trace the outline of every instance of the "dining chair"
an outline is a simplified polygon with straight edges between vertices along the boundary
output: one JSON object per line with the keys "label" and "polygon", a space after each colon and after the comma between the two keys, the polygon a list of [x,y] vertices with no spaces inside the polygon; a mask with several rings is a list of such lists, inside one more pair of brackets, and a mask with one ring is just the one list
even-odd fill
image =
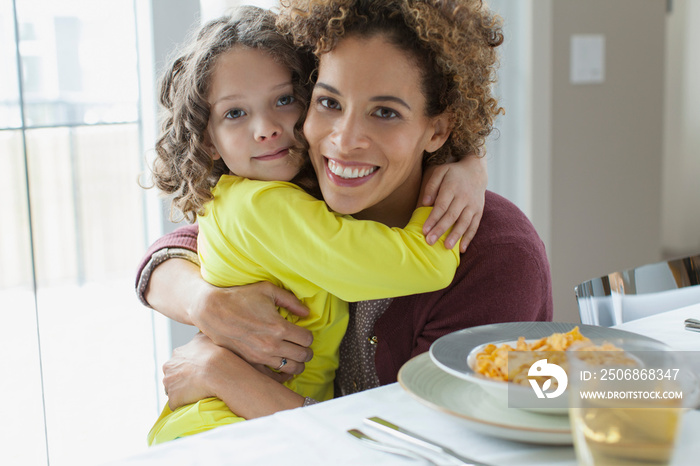
{"label": "dining chair", "polygon": [[700,302],[700,254],[683,258],[649,264],[596,278],[584,282],[575,287],[575,291],[581,323],[607,327]]}

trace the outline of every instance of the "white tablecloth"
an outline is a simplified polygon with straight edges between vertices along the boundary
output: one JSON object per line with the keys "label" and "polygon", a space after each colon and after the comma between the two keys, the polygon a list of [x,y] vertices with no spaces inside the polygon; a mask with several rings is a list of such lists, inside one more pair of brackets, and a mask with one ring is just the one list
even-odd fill
{"label": "white tablecloth", "polygon": [[[388,440],[386,436],[370,428],[363,428],[363,419],[370,416],[379,416],[448,446],[459,453],[493,465],[561,465],[572,466],[576,464],[573,448],[569,446],[552,446],[525,444],[481,435],[470,430],[461,419],[428,408],[408,395],[397,383],[312,406],[278,413],[272,416],[237,424],[151,448],[142,454],[109,464],[130,466],[145,465],[278,465],[381,465],[420,464],[414,460],[372,450],[345,432],[349,428],[361,428],[377,439]],[[619,328],[650,336],[660,340],[679,350],[700,350],[700,333],[684,330],[683,321],[690,316],[700,319],[700,304],[623,324]],[[700,411],[689,411],[684,416],[680,442],[672,465],[696,465],[700,456],[700,444],[697,440],[697,434],[700,430]]]}
{"label": "white tablecloth", "polygon": [[690,306],[625,323],[616,327],[625,330],[649,336],[665,343],[671,347],[678,350],[693,351],[700,351],[700,332],[695,332],[684,330],[684,321],[688,318],[694,318],[700,320],[700,304],[695,304]]}

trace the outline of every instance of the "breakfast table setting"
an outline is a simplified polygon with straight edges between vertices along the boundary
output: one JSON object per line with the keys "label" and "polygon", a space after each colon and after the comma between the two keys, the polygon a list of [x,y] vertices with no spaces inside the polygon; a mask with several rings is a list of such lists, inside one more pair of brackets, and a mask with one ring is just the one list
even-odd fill
{"label": "breakfast table setting", "polygon": [[[610,328],[558,322],[526,322],[495,324],[458,331],[436,340],[429,352],[416,356],[403,366],[396,383],[306,407],[280,412],[273,415],[224,427],[150,448],[139,454],[108,463],[112,465],[261,465],[274,464],[297,465],[431,465],[546,465],[569,466],[583,464],[574,447],[572,424],[567,413],[552,413],[509,407],[500,394],[495,397],[487,384],[475,383],[467,358],[474,348],[492,341],[512,341],[523,335],[530,340],[579,327],[581,332],[593,339],[612,339],[621,337],[625,340],[660,343],[673,353],[688,355],[700,354],[700,303],[628,322]],[[677,428],[651,427],[672,431],[671,457],[654,464],[691,465],[700,464],[700,443],[696,440],[700,427],[700,411],[695,404],[673,412],[680,412]],[[614,464],[644,464],[637,461],[622,461]]]}

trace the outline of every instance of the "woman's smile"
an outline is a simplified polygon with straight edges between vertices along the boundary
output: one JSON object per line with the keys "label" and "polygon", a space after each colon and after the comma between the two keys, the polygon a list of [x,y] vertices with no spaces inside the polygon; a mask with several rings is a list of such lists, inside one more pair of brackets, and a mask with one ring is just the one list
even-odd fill
{"label": "woman's smile", "polygon": [[368,181],[371,177],[379,168],[376,166],[363,164],[355,162],[345,162],[329,158],[325,158],[326,162],[327,174],[334,183],[341,185],[351,182],[358,184]]}

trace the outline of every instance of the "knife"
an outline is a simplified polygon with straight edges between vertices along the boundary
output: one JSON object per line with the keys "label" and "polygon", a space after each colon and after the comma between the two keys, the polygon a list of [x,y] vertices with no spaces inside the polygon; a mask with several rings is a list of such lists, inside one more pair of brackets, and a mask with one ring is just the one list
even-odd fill
{"label": "knife", "polygon": [[479,466],[489,466],[488,464],[480,462],[474,460],[460,455],[447,447],[434,442],[413,432],[409,431],[379,417],[373,417],[365,419],[366,423],[393,436],[439,453],[447,455],[459,461],[464,465]]}

